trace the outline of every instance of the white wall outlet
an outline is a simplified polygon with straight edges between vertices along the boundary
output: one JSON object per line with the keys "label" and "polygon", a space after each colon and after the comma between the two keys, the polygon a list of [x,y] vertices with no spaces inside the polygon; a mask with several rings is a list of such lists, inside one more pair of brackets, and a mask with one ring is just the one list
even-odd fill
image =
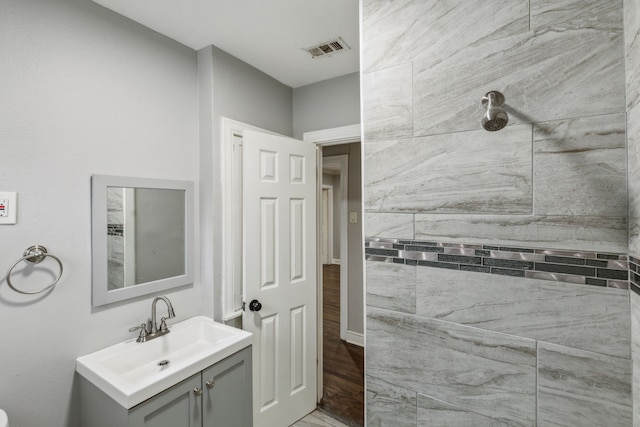
{"label": "white wall outlet", "polygon": [[357,223],[358,221],[358,216],[357,212],[350,212],[349,218],[351,223]]}
{"label": "white wall outlet", "polygon": [[17,206],[17,192],[0,192],[0,225],[7,224],[16,224],[17,214],[16,216]]}

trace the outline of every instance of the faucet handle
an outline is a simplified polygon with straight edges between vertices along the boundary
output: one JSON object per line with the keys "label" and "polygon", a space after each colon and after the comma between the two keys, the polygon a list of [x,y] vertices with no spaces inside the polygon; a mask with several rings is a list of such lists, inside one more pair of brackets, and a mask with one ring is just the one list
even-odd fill
{"label": "faucet handle", "polygon": [[145,342],[148,333],[147,328],[147,324],[144,323],[139,326],[133,327],[129,329],[129,332],[133,332],[139,329],[140,329],[140,333],[136,341],[139,342]]}
{"label": "faucet handle", "polygon": [[159,329],[160,332],[169,332],[169,329],[166,323],[167,318],[163,317],[161,317],[161,323]]}

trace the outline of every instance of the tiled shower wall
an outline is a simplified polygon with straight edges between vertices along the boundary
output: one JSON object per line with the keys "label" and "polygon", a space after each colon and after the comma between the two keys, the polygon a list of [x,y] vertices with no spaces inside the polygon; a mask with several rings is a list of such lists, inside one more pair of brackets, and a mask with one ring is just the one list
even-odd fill
{"label": "tiled shower wall", "polygon": [[633,372],[634,412],[634,427],[640,427],[640,268],[638,260],[640,256],[640,116],[640,0],[624,0],[625,47],[626,61],[627,95],[627,120],[629,171],[628,177],[629,193],[629,248],[633,269],[631,273],[631,316]]}
{"label": "tiled shower wall", "polygon": [[111,249],[108,252],[108,289],[113,290],[123,287],[125,282],[124,273],[124,261],[125,257],[124,248],[124,189],[115,187],[108,187],[107,194],[107,236],[108,242],[107,247]]}
{"label": "tiled shower wall", "polygon": [[[436,242],[482,246],[528,248],[536,250],[617,254],[622,260],[630,251],[627,226],[627,181],[625,55],[622,0],[487,0],[363,0],[363,93],[365,145],[365,235],[372,240]],[[512,276],[419,265],[367,261],[367,426],[544,426],[631,426],[632,420],[629,290],[624,289]],[[504,130],[490,133],[481,129],[482,96],[492,89],[504,93],[511,122]],[[627,4],[627,21],[637,22],[638,4]],[[633,171],[632,127],[640,124],[630,116],[630,166]]]}

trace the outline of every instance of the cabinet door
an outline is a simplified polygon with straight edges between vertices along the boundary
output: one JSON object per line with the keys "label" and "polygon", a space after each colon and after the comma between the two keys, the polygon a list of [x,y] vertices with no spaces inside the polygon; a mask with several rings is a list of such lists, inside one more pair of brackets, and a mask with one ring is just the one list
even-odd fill
{"label": "cabinet door", "polygon": [[253,426],[251,359],[251,347],[248,347],[201,372],[204,391],[203,400],[203,427],[249,427]]}
{"label": "cabinet door", "polygon": [[200,427],[202,420],[201,398],[194,393],[194,389],[201,389],[201,374],[199,373],[136,406],[129,411],[129,427]]}

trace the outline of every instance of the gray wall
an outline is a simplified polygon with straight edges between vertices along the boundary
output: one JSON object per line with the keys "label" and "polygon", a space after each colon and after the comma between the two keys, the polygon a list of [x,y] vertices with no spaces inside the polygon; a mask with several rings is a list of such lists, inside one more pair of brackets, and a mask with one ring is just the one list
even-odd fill
{"label": "gray wall", "polygon": [[221,116],[289,136],[293,134],[292,89],[214,46],[209,46],[198,51],[198,74],[200,86],[200,158],[201,240],[202,280],[206,283],[213,283],[213,287],[203,287],[204,314],[221,321],[222,309],[222,279],[221,274],[222,232],[221,179],[220,130]]}
{"label": "gray wall", "polygon": [[[479,255],[493,254],[489,246],[535,256],[550,263],[543,250],[562,250],[571,257],[590,251],[588,256],[610,256],[626,268],[625,256],[628,251],[625,128],[625,84],[622,1],[599,0],[588,2],[530,0],[473,2],[424,0],[365,0],[363,4],[363,94],[366,237],[417,240],[439,243],[435,264],[429,261],[398,264],[367,261],[367,425],[539,425],[590,426],[631,424],[631,376],[628,290],[544,280],[523,271],[493,269],[484,264],[460,271],[465,260],[485,262]],[[492,134],[481,129],[481,97],[489,90],[500,90],[506,97],[511,121],[506,129]],[[371,249],[369,253],[384,254],[387,249]],[[544,279],[569,280],[544,274]]]}
{"label": "gray wall", "polygon": [[293,89],[293,102],[294,138],[302,139],[304,132],[327,129],[360,123],[360,84],[359,73],[353,73],[313,84]]}
{"label": "gray wall", "polygon": [[[1,0],[0,5],[0,70],[0,148],[3,166],[0,170],[0,190],[18,192],[18,224],[0,226],[0,266],[3,272],[33,243],[44,245],[64,263],[64,274],[53,292],[36,296],[17,295],[0,278],[0,406],[8,411],[11,427],[77,426],[77,397],[74,393],[75,358],[134,336],[127,330],[149,317],[151,296],[91,309],[91,174],[103,174],[198,181],[198,97],[196,57],[195,52],[86,0]],[[178,321],[200,314],[200,280],[197,272],[195,285],[166,293],[175,305]],[[13,280],[25,286],[38,286],[41,280],[51,280],[50,274],[28,276],[18,275]],[[55,265],[48,262],[41,267],[55,270]]]}
{"label": "gray wall", "polygon": [[[627,98],[626,96],[628,149],[629,155],[628,161],[629,167],[629,255],[637,259],[640,258],[640,185],[638,178],[640,174],[640,94],[639,90],[640,78],[640,2],[636,0],[624,0],[624,10]],[[631,302],[632,357],[634,378],[633,382],[634,402],[634,427],[640,427],[640,278],[634,274],[640,270],[629,272],[632,284]]]}

